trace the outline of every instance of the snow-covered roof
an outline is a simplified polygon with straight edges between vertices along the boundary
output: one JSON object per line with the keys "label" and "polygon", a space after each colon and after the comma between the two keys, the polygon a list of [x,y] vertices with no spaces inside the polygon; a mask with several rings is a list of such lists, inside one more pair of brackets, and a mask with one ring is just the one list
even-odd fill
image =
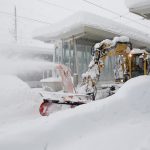
{"label": "snow-covered roof", "polygon": [[146,18],[150,19],[150,0],[126,0],[126,4],[130,11],[134,13],[138,14]]}
{"label": "snow-covered roof", "polygon": [[150,1],[148,0],[126,0],[126,5],[130,8],[136,7],[137,8],[143,6],[150,5]]}
{"label": "snow-covered roof", "polygon": [[149,53],[145,50],[135,48],[129,53],[134,54],[141,54],[146,53],[147,54]]}
{"label": "snow-covered roof", "polygon": [[52,40],[70,38],[68,37],[77,36],[87,36],[87,38],[95,39],[100,41],[106,38],[112,38],[115,36],[119,35],[123,35],[128,36],[134,44],[141,47],[144,46],[150,47],[150,38],[144,33],[138,30],[128,26],[100,16],[86,12],[78,12],[60,22],[59,22],[47,27],[36,30],[34,34],[34,38],[43,41],[47,42]]}

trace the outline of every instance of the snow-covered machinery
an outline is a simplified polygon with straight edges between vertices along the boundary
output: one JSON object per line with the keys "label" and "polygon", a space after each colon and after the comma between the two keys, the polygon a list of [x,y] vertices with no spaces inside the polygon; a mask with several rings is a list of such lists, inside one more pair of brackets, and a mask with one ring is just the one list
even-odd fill
{"label": "snow-covered machinery", "polygon": [[67,105],[72,108],[73,107],[90,102],[91,101],[95,100],[96,95],[97,91],[96,85],[99,79],[101,71],[104,66],[105,57],[108,56],[115,56],[116,58],[114,73],[116,81],[118,81],[122,79],[127,80],[128,76],[129,77],[128,56],[132,47],[131,43],[129,42],[129,38],[127,37],[121,36],[123,37],[116,37],[112,40],[107,39],[100,42],[101,43],[96,43],[92,49],[92,59],[89,65],[88,70],[86,73],[82,74],[82,81],[80,85],[78,85],[75,89],[74,87],[71,76],[71,71],[65,66],[61,64],[55,66],[58,71],[62,80],[63,87],[63,91],[61,92],[54,92],[44,91],[40,93],[43,98],[43,102],[40,107],[40,114],[44,116],[45,116],[49,115],[51,106],[54,104],[65,105]]}
{"label": "snow-covered machinery", "polygon": [[90,102],[93,98],[93,95],[89,93],[88,94],[81,92],[77,92],[77,91],[74,86],[72,79],[71,72],[69,68],[61,64],[57,64],[56,66],[56,70],[58,71],[61,78],[62,82],[63,91],[55,92],[46,91],[46,90],[40,92],[41,97],[42,95],[43,100],[42,104],[40,106],[39,110],[41,115],[44,116],[48,116],[49,114],[50,113],[54,111],[53,108],[56,109],[57,109],[57,108],[55,108],[52,106],[60,105],[60,106],[61,108],[58,108],[59,109],[63,109],[62,108],[61,106],[64,105],[68,106],[72,108],[76,106]]}
{"label": "snow-covered machinery", "polygon": [[[129,60],[129,56],[130,52],[132,49],[132,45],[130,42],[128,37],[123,36],[119,37],[116,37],[112,40],[106,39],[100,42],[101,43],[96,43],[93,47],[91,51],[93,57],[92,58],[91,62],[90,62],[88,71],[82,75],[82,80],[83,80],[80,86],[79,85],[77,91],[81,91],[87,94],[91,92],[93,96],[93,100],[95,100],[96,95],[97,91],[96,84],[98,83],[100,76],[100,74],[105,66],[105,61],[106,57],[114,57],[115,59],[114,73],[114,77],[116,82],[121,82],[127,81],[130,77]],[[114,86],[113,85],[111,89],[111,86],[110,89],[114,90]]]}
{"label": "snow-covered machinery", "polygon": [[129,57],[129,68],[130,78],[131,78],[141,75],[145,75],[149,74],[150,68],[150,62],[149,53],[145,50],[143,50],[135,48],[131,51],[130,50]]}

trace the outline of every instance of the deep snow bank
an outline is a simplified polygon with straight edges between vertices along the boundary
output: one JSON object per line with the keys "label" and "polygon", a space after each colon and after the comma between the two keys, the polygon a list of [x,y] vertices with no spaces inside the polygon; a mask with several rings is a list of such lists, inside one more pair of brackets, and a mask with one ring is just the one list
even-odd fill
{"label": "deep snow bank", "polygon": [[122,88],[119,89],[115,96],[116,97],[120,99],[123,99],[123,101],[125,105],[126,108],[127,106],[130,110],[131,111],[137,111],[143,113],[150,112],[150,76],[140,76],[135,78],[134,78],[130,80],[125,84],[124,84]]}
{"label": "deep snow bank", "polygon": [[[142,76],[130,80],[126,83],[121,88],[116,94],[110,97],[103,100],[94,102],[89,104],[80,106],[76,108],[56,113],[48,117],[39,119],[34,121],[33,125],[29,124],[24,125],[16,130],[10,133],[0,136],[0,149],[7,150],[15,149],[16,150],[27,150],[25,149],[32,150],[34,149],[39,150],[80,150],[119,150],[150,150],[150,145],[148,144],[150,140],[150,125],[150,97],[149,99],[150,91],[150,76]],[[11,128],[7,129],[11,131]]]}
{"label": "deep snow bank", "polygon": [[29,86],[24,82],[15,76],[10,76],[6,75],[4,76],[0,76],[0,125],[3,125],[10,124],[15,121],[25,120],[33,117],[38,116],[39,99],[39,95],[33,92]]}

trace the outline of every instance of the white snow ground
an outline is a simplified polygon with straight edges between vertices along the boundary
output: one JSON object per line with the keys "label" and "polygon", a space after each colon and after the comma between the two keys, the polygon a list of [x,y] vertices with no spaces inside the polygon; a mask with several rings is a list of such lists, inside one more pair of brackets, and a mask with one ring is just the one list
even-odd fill
{"label": "white snow ground", "polygon": [[[29,89],[24,92],[19,91],[11,96],[7,95],[12,93],[13,88],[10,88],[10,91],[6,90],[0,89],[0,97],[2,98],[6,96],[5,100],[0,100],[1,113],[0,111],[1,118],[4,118],[7,123],[9,122],[9,116],[7,121],[5,117],[5,113],[2,112],[2,108],[6,110],[6,114],[10,113],[12,118],[16,118],[16,123],[11,124],[7,125],[1,129],[0,136],[0,150],[150,150],[150,76],[142,76],[130,80],[123,85],[116,94],[103,100],[90,103],[86,105],[79,106],[74,109],[70,109],[52,114],[48,117],[38,117],[35,106],[37,105],[37,102],[32,102],[26,97],[29,93],[25,93],[30,89],[24,85],[24,83],[22,87],[18,81],[18,84],[23,89]],[[26,110],[22,114],[18,114],[19,111],[19,110],[11,108],[11,105],[17,106],[16,103],[19,104],[20,110]],[[17,94],[21,95],[17,98],[15,100],[12,96],[16,96]],[[24,119],[27,115],[28,120]],[[16,90],[19,87],[15,86]],[[30,108],[28,105],[25,104],[30,104]],[[15,117],[18,115],[20,118]],[[23,102],[19,101],[23,99]],[[7,109],[5,107],[9,106]]]}
{"label": "white snow ground", "polygon": [[7,130],[6,126],[8,126],[14,124],[34,118],[39,117],[39,113],[37,108],[39,107],[40,103],[40,98],[39,94],[38,94],[32,90],[31,89],[28,85],[15,76],[9,75],[1,75],[0,78],[0,135],[3,131],[3,128]]}

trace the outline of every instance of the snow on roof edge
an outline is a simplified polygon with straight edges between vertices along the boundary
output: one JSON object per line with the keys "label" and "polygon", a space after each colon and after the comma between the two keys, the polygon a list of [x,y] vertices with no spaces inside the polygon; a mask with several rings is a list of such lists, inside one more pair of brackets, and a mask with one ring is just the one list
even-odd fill
{"label": "snow on roof edge", "polygon": [[108,32],[115,33],[115,34],[128,36],[130,38],[138,41],[145,42],[149,45],[150,41],[143,32],[140,31],[131,27],[125,25],[121,23],[116,22],[110,19],[99,16],[88,12],[80,11],[76,13],[67,18],[66,18],[62,21],[43,29],[38,31],[34,36],[34,38],[44,41],[43,39],[46,38],[50,38],[57,34],[58,36],[58,33],[61,34],[70,29],[72,29],[77,25],[81,24],[84,25],[95,27],[98,29],[105,30]]}
{"label": "snow on roof edge", "polygon": [[148,0],[126,0],[125,3],[127,7],[131,9],[135,8],[144,7],[150,5],[150,1]]}

